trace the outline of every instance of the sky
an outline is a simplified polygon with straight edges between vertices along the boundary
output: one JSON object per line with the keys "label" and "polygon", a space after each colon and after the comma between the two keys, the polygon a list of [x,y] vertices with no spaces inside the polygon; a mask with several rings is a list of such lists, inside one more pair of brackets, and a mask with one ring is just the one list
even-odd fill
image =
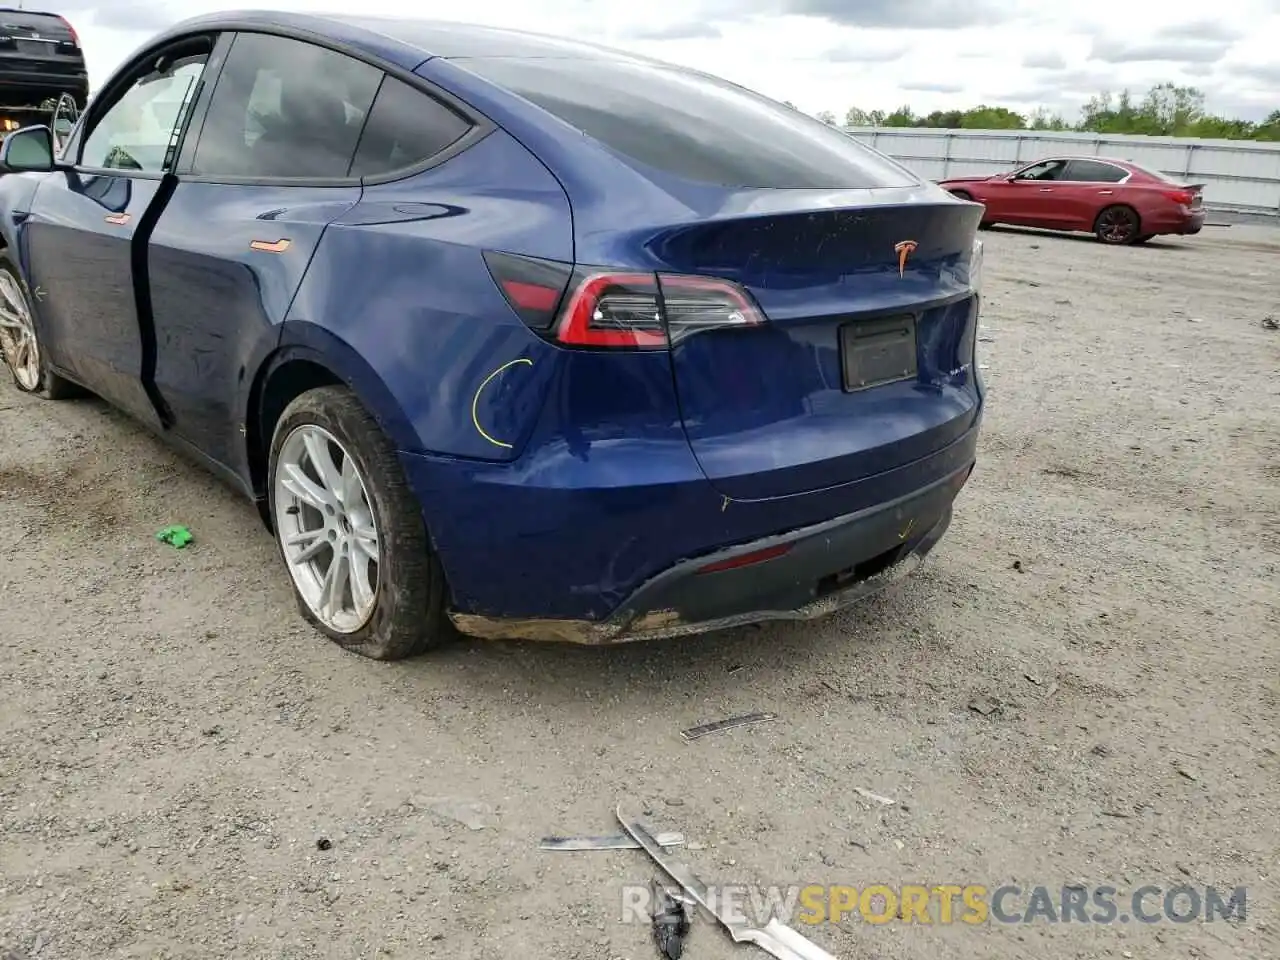
{"label": "sky", "polygon": [[[1043,0],[643,0],[475,0],[467,5],[441,0],[361,0],[360,12],[475,22],[575,37],[691,66],[721,76],[812,113],[829,110],[842,120],[850,107],[891,110],[908,103],[917,113],[989,104],[1027,112],[1041,106],[1073,120],[1087,98],[1103,90],[1140,92],[1163,81],[1200,87],[1211,111],[1257,121],[1280,106],[1280,0],[1220,0],[1213,4],[1181,0],[1076,0],[1057,4]],[[94,90],[150,34],[188,16],[237,5],[206,0],[25,0],[25,7],[62,13],[81,35]],[[318,12],[351,9],[337,0],[276,0],[270,8]]]}

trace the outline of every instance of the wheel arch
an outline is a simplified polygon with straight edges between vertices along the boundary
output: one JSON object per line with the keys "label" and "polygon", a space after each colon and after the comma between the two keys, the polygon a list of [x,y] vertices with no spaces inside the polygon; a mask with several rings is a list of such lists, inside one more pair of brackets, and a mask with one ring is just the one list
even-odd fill
{"label": "wheel arch", "polygon": [[325,329],[304,321],[293,321],[285,325],[279,346],[264,359],[254,377],[248,396],[244,420],[246,454],[252,489],[265,522],[270,526],[267,481],[268,460],[271,440],[277,422],[291,401],[308,390],[323,386],[344,386],[351,390],[373,417],[397,449],[415,451],[418,447],[418,441],[409,420],[377,374],[350,346]]}

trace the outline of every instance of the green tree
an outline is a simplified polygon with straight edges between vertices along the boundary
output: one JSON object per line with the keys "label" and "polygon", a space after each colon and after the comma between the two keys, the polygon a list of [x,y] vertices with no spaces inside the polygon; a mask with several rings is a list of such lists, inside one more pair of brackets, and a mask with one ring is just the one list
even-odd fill
{"label": "green tree", "polygon": [[1163,83],[1150,88],[1138,109],[1138,125],[1151,134],[1174,136],[1189,136],[1200,121],[1204,119],[1204,94],[1196,88],[1168,83]]}
{"label": "green tree", "polygon": [[883,123],[884,126],[893,127],[912,127],[917,125],[915,116],[910,106],[904,105],[885,116]]}
{"label": "green tree", "polygon": [[952,129],[960,127],[964,112],[959,110],[940,111],[936,110],[918,119],[917,125],[922,127]]}
{"label": "green tree", "polygon": [[1026,116],[1002,106],[981,105],[965,110],[937,110],[918,116],[908,104],[890,112],[850,107],[845,121],[850,125],[935,128],[1073,130],[1110,134],[1158,135],[1223,139],[1247,139],[1280,142],[1280,110],[1275,110],[1261,123],[1207,113],[1204,93],[1196,87],[1161,82],[1139,97],[1127,89],[1118,92],[1103,91],[1091,98],[1082,109],[1080,121],[1072,126],[1060,115],[1043,108],[1036,109]]}
{"label": "green tree", "polygon": [[1061,115],[1049,112],[1046,108],[1038,108],[1029,116],[1027,127],[1032,130],[1055,131],[1065,131],[1071,129],[1069,124]]}
{"label": "green tree", "polygon": [[1263,123],[1258,125],[1253,134],[1256,139],[1268,141],[1280,141],[1280,109],[1272,112]]}
{"label": "green tree", "polygon": [[963,113],[960,119],[960,127],[968,129],[1023,129],[1027,126],[1025,119],[1022,115],[1003,107],[980,105]]}

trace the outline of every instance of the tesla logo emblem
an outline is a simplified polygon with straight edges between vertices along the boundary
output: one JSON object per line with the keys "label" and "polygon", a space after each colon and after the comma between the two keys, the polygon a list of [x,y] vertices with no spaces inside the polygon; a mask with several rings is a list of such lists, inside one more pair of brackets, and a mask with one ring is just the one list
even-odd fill
{"label": "tesla logo emblem", "polygon": [[906,263],[911,254],[914,253],[918,245],[916,241],[912,240],[905,240],[895,244],[894,249],[898,256],[898,261],[900,277],[904,276]]}

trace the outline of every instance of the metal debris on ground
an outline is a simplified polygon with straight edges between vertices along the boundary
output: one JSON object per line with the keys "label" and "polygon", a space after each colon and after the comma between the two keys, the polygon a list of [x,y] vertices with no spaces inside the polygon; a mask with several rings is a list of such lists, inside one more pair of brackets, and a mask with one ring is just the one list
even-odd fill
{"label": "metal debris on ground", "polygon": [[1264,329],[1275,330],[1280,329],[1280,322],[1275,317],[1268,315],[1260,322]]}
{"label": "metal debris on ground", "polygon": [[653,886],[652,911],[653,934],[660,953],[671,960],[680,960],[691,929],[689,907],[686,901],[674,891],[670,891],[662,884],[655,882]]}
{"label": "metal debris on ground", "polygon": [[837,960],[832,955],[773,916],[763,927],[752,926],[734,903],[712,896],[705,885],[687,865],[670,859],[645,825],[620,804],[615,813],[622,826],[669,877],[677,883],[691,901],[711,913],[737,943],[752,943],[779,960]]}
{"label": "metal debris on ground", "polygon": [[[557,851],[585,851],[641,849],[640,844],[625,833],[603,836],[564,837],[554,836],[543,838],[539,845],[541,849]],[[661,847],[671,847],[685,845],[685,839],[683,834],[676,832],[657,833],[655,840]]]}
{"label": "metal debris on ground", "polygon": [[889,806],[895,805],[896,801],[892,799],[872,792],[861,787],[854,787],[854,792],[865,799]]}
{"label": "metal debris on ground", "polygon": [[681,731],[681,737],[687,742],[715,733],[721,732],[739,727],[758,723],[771,722],[777,719],[776,715],[770,712],[756,712],[709,723],[697,726]]}

